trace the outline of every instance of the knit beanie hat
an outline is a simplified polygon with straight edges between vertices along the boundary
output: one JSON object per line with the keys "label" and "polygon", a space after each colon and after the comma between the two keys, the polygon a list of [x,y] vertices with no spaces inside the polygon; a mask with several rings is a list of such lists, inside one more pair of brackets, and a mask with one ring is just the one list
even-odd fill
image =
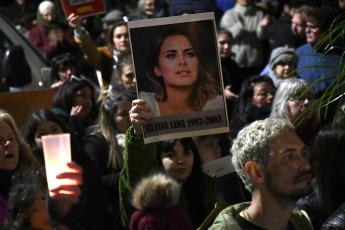
{"label": "knit beanie hat", "polygon": [[151,229],[162,230],[160,229],[169,230],[173,230],[177,229],[182,230],[192,230],[193,228],[190,222],[185,214],[175,208],[174,207],[179,199],[180,189],[180,185],[174,180],[165,174],[159,173],[144,179],[136,186],[133,197],[132,203],[138,210],[131,217],[130,226],[130,230],[138,230]]}
{"label": "knit beanie hat", "polygon": [[291,62],[297,67],[298,58],[297,57],[294,51],[288,48],[284,47],[277,47],[272,51],[269,63],[270,69],[274,69],[275,66],[280,62]]}

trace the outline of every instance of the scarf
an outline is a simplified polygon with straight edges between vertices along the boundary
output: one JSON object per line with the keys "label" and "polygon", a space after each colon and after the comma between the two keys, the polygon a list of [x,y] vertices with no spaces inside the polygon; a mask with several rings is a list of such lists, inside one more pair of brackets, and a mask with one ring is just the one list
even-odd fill
{"label": "scarf", "polygon": [[37,20],[38,24],[48,28],[49,29],[55,29],[60,28],[60,27],[59,23],[55,20],[54,22],[49,22],[44,19],[43,18],[43,17],[39,10],[37,10],[36,15]]}
{"label": "scarf", "polygon": [[252,105],[251,108],[251,117],[252,121],[261,120],[265,119],[265,118],[269,117],[270,111],[266,109],[257,107],[257,106]]}

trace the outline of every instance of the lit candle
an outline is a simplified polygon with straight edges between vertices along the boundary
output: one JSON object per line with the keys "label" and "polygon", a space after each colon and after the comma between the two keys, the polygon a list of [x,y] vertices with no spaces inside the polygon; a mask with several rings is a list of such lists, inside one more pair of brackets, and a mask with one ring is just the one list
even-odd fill
{"label": "lit candle", "polygon": [[[44,152],[45,165],[49,190],[56,188],[62,185],[71,184],[75,182],[67,179],[57,179],[56,176],[61,173],[65,172],[69,172],[73,171],[67,166],[67,162],[71,162],[70,134],[64,133],[65,134],[46,135],[42,137],[43,150]],[[62,190],[61,193],[65,193]],[[52,195],[52,193],[49,194]]]}

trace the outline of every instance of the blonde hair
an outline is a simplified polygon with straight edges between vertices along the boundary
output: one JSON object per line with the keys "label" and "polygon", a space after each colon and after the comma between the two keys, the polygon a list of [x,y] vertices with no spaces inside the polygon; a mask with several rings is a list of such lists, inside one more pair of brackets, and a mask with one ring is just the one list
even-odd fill
{"label": "blonde hair", "polygon": [[250,192],[254,192],[254,184],[247,174],[245,170],[245,164],[250,161],[253,161],[267,169],[268,163],[272,152],[269,140],[273,137],[286,132],[295,132],[295,128],[291,123],[284,119],[274,118],[266,118],[265,120],[261,120],[255,121],[242,129],[234,141],[231,149],[232,155],[232,162],[238,174],[242,180],[245,186]]}
{"label": "blonde hair", "polygon": [[0,122],[3,122],[10,126],[13,131],[14,134],[18,145],[19,153],[17,170],[18,168],[21,172],[22,171],[35,167],[39,166],[38,160],[36,158],[33,154],[31,150],[31,148],[24,140],[12,116],[6,111],[2,109],[0,109]]}

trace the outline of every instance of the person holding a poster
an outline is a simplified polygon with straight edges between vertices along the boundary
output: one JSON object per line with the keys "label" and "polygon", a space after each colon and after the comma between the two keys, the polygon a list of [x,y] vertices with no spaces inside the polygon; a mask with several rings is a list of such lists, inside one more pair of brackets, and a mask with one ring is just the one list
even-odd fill
{"label": "person holding a poster", "polygon": [[130,118],[132,125],[126,132],[126,143],[124,163],[124,167],[120,177],[120,201],[121,215],[123,226],[129,226],[130,217],[135,210],[131,203],[131,199],[135,185],[139,179],[146,175],[150,175],[153,171],[161,170],[182,184],[182,194],[178,202],[177,207],[186,213],[195,228],[199,227],[214,207],[216,201],[216,197],[220,190],[220,183],[216,177],[202,172],[201,167],[201,163],[198,152],[194,142],[191,138],[186,138],[172,139],[150,144],[144,144],[142,133],[142,125],[150,121],[150,117],[140,111],[150,111],[143,100],[137,99],[132,102],[132,107],[130,111]]}
{"label": "person holding a poster", "polygon": [[109,86],[112,82],[116,82],[116,71],[114,71],[121,55],[125,54],[130,52],[130,43],[129,39],[127,23],[122,20],[115,22],[109,32],[108,43],[108,47],[96,47],[91,38],[89,33],[81,25],[81,18],[73,13],[68,16],[69,25],[74,29],[74,38],[77,43],[87,57],[88,62],[92,65],[95,69],[100,71],[102,76],[102,91],[99,97],[98,102],[100,102],[105,96],[108,91]]}
{"label": "person holding a poster", "polygon": [[155,88],[155,93],[140,91],[139,97],[147,102],[150,108],[149,115],[155,117],[209,110],[223,108],[223,96],[219,95],[220,91],[220,85],[217,79],[213,77],[211,71],[204,58],[198,42],[187,29],[175,25],[171,25],[158,37],[149,49],[149,53],[147,75],[148,79],[152,82]]}

